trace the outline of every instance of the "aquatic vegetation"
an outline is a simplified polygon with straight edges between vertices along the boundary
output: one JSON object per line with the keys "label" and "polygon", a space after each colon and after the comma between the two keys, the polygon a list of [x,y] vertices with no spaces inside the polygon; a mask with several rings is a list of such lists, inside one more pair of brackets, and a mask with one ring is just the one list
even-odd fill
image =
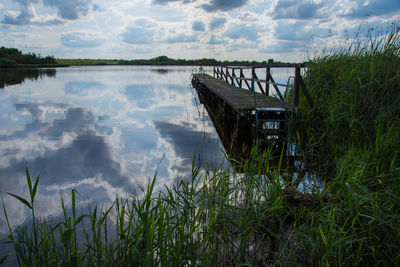
{"label": "aquatic vegetation", "polygon": [[241,162],[241,173],[222,168],[209,169],[193,164],[190,181],[181,180],[159,192],[154,191],[156,175],[140,193],[127,199],[117,197],[111,205],[90,207],[87,213],[76,214],[76,191],[71,191],[72,203],[70,208],[62,204],[65,220],[56,223],[35,217],[35,193],[39,185],[38,178],[33,184],[27,170],[27,180],[30,200],[12,194],[32,212],[33,227],[23,226],[16,229],[9,228],[9,240],[13,245],[20,265],[111,266],[186,266],[197,265],[201,266],[328,265],[400,265],[400,154],[400,60],[399,31],[395,28],[391,33],[367,42],[354,43],[350,48],[335,51],[312,60],[304,77],[315,104],[312,108],[305,104],[305,99],[300,99],[303,104],[289,124],[290,138],[297,143],[298,153],[302,156],[305,168],[316,174],[311,177],[322,184],[322,188],[311,188],[303,193],[296,189],[297,184],[282,163],[285,154],[281,153],[277,166],[270,166],[272,155],[271,150],[259,151],[253,147],[250,158]]}

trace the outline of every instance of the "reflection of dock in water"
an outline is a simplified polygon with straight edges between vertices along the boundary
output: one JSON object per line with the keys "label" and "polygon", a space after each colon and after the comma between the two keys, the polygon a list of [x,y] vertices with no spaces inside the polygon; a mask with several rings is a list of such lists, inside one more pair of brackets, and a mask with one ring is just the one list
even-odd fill
{"label": "reflection of dock in water", "polygon": [[[286,137],[286,125],[290,109],[289,105],[283,102],[261,94],[257,96],[261,99],[266,98],[265,102],[259,101],[257,105],[267,105],[270,107],[269,114],[267,108],[264,109],[265,125],[255,130],[255,113],[250,109],[254,108],[251,102],[247,105],[243,99],[253,97],[253,92],[243,89],[233,88],[233,90],[241,90],[241,92],[230,92],[233,100],[230,104],[225,101],[224,97],[220,96],[210,88],[218,86],[219,93],[221,94],[221,86],[225,90],[232,90],[232,86],[224,83],[204,74],[195,74],[192,83],[196,91],[201,104],[203,104],[207,111],[223,145],[233,168],[238,172],[244,172],[243,163],[249,160],[258,160],[251,157],[252,149],[258,149],[259,153],[267,149],[269,152],[268,163],[260,162],[261,165],[268,166],[270,171],[286,172],[291,175],[282,175],[282,178],[287,179],[295,178],[293,185],[299,184],[306,174],[306,173],[298,157],[294,152],[294,144],[288,144]],[[231,104],[235,102],[243,104]]]}
{"label": "reflection of dock in water", "polygon": [[[202,67],[200,73],[192,73],[192,85],[203,98],[208,102],[208,107],[217,108],[223,111],[224,119],[234,120],[239,132],[245,131],[260,143],[264,142],[269,143],[271,139],[284,139],[286,134],[285,130],[287,125],[288,119],[294,108],[298,108],[300,92],[302,92],[309,105],[313,107],[313,102],[308,92],[305,84],[301,76],[301,68],[305,68],[305,64],[268,64],[264,66],[238,67],[214,67],[214,77],[203,73]],[[287,84],[282,84],[275,82],[270,69],[281,68],[291,69],[294,71],[293,76],[289,76]],[[287,93],[289,88],[293,89],[292,105],[290,105],[280,91],[283,86]],[[260,69],[266,73],[266,79],[260,79],[259,76],[264,74],[256,73]],[[270,92],[270,86],[275,89],[276,98]],[[245,70],[252,72],[249,78],[245,76]]]}
{"label": "reflection of dock in water", "polygon": [[[197,90],[198,96],[201,104],[203,104],[207,111],[222,143],[226,152],[228,153],[231,164],[237,171],[241,172],[241,167],[243,162],[250,158],[254,143],[257,141],[252,134],[243,130],[251,127],[251,122],[248,120],[237,120],[234,113],[231,113],[219,106],[212,105],[212,100],[205,98],[204,97],[199,90]],[[286,141],[282,135],[281,138],[272,138],[268,139],[268,142],[260,142],[257,148],[261,151],[263,149],[270,149],[272,158],[270,163],[271,167],[278,166],[282,150],[286,153],[287,147]],[[295,156],[291,156],[284,153],[280,167],[285,170],[287,167],[294,166]]]}
{"label": "reflection of dock in water", "polygon": [[238,133],[245,131],[247,135],[254,137],[261,137],[260,141],[268,139],[278,139],[285,135],[285,128],[290,110],[288,104],[273,97],[235,87],[204,74],[198,74],[193,76],[192,85],[208,104],[209,108],[217,109],[223,113],[223,119],[229,121],[235,125]]}

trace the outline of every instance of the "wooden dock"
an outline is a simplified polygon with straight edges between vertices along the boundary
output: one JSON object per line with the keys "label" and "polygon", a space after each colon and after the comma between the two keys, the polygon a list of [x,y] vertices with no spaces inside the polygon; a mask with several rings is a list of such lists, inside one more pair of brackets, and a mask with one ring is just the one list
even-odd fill
{"label": "wooden dock", "polygon": [[212,93],[216,95],[238,113],[241,114],[244,112],[252,111],[256,109],[282,109],[287,110],[291,107],[287,102],[261,93],[255,92],[245,89],[239,88],[228,83],[214,78],[211,76],[204,74],[193,74],[194,83],[194,87],[200,89],[199,87],[203,87],[208,89]]}
{"label": "wooden dock", "polygon": [[[280,138],[286,134],[286,127],[288,119],[294,108],[298,108],[300,89],[310,106],[314,105],[300,74],[300,69],[304,68],[304,64],[275,64],[255,67],[214,67],[214,77],[208,75],[203,72],[202,68],[197,72],[192,73],[192,85],[204,101],[207,101],[207,105],[216,109],[223,113],[224,119],[236,124],[236,128],[239,132],[245,128],[250,128],[252,135],[258,139],[263,139]],[[276,83],[271,74],[271,68],[293,68],[295,71],[292,81],[288,80],[287,85]],[[284,86],[286,90],[291,86],[293,93],[293,103],[286,102],[278,87]],[[256,70],[264,67],[266,75],[266,79],[259,79],[257,75]],[[275,89],[277,97],[269,96],[270,84]],[[251,77],[246,78],[244,74],[244,69],[251,69]],[[240,71],[240,74],[236,75],[235,71]]]}

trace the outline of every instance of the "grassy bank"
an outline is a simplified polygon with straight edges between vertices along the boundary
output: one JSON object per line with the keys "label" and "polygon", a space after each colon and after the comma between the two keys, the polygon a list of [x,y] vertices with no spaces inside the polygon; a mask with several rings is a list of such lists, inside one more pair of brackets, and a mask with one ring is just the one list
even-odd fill
{"label": "grassy bank", "polygon": [[34,226],[30,228],[24,226],[10,232],[9,238],[14,246],[20,265],[111,266],[235,266],[293,265],[298,266],[324,265],[333,266],[360,265],[400,265],[400,102],[400,33],[394,30],[384,38],[353,43],[350,47],[318,57],[312,61],[304,77],[315,103],[312,109],[304,102],[290,126],[291,137],[295,142],[312,179],[323,181],[323,188],[312,188],[304,194],[296,190],[290,173],[280,167],[283,159],[283,153],[278,166],[270,166],[271,154],[267,151],[252,151],[252,157],[243,163],[243,173],[236,173],[224,168],[209,170],[193,165],[191,179],[186,182],[179,182],[162,192],[153,192],[156,176],[141,193],[128,199],[117,198],[110,207],[91,207],[86,214],[77,214],[75,206],[76,193],[72,191],[72,207],[64,207],[64,221],[55,225],[35,216],[34,199],[38,183],[26,176],[31,199],[18,199],[31,210]]}
{"label": "grassy bank", "polygon": [[[313,231],[317,237],[319,231],[324,244],[318,247],[318,260],[335,265],[368,263],[370,265],[400,265],[400,227],[400,102],[400,36],[398,28],[394,28],[389,34],[383,37],[355,41],[348,48],[335,51],[317,58],[311,64],[305,76],[307,84],[316,104],[312,110],[304,104],[292,125],[295,130],[293,135],[297,140],[298,146],[306,164],[317,171],[326,182],[325,191],[332,197],[328,204],[322,205],[319,211],[311,216],[312,220],[306,224],[309,233]],[[312,250],[313,238],[306,242]]]}

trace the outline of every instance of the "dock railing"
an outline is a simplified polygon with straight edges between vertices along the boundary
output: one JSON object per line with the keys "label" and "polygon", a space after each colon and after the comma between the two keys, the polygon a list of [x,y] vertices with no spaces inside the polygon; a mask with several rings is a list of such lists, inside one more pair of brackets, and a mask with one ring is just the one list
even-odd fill
{"label": "dock railing", "polygon": [[[247,67],[239,66],[223,66],[213,67],[214,78],[222,80],[234,86],[246,89],[244,86],[249,90],[254,92],[258,89],[263,94],[270,96],[270,84],[274,88],[276,93],[281,100],[285,100],[279,89],[279,86],[288,88],[288,84],[277,83],[272,76],[271,69],[278,68],[294,68],[293,97],[293,104],[296,108],[299,105],[300,89],[309,104],[313,108],[313,101],[301,76],[301,69],[307,66],[303,63],[294,64],[286,63],[280,63],[278,64],[268,64],[260,66],[245,66]],[[260,79],[257,74],[256,70],[265,68],[265,79]],[[244,70],[251,70],[251,77],[246,77]]]}

